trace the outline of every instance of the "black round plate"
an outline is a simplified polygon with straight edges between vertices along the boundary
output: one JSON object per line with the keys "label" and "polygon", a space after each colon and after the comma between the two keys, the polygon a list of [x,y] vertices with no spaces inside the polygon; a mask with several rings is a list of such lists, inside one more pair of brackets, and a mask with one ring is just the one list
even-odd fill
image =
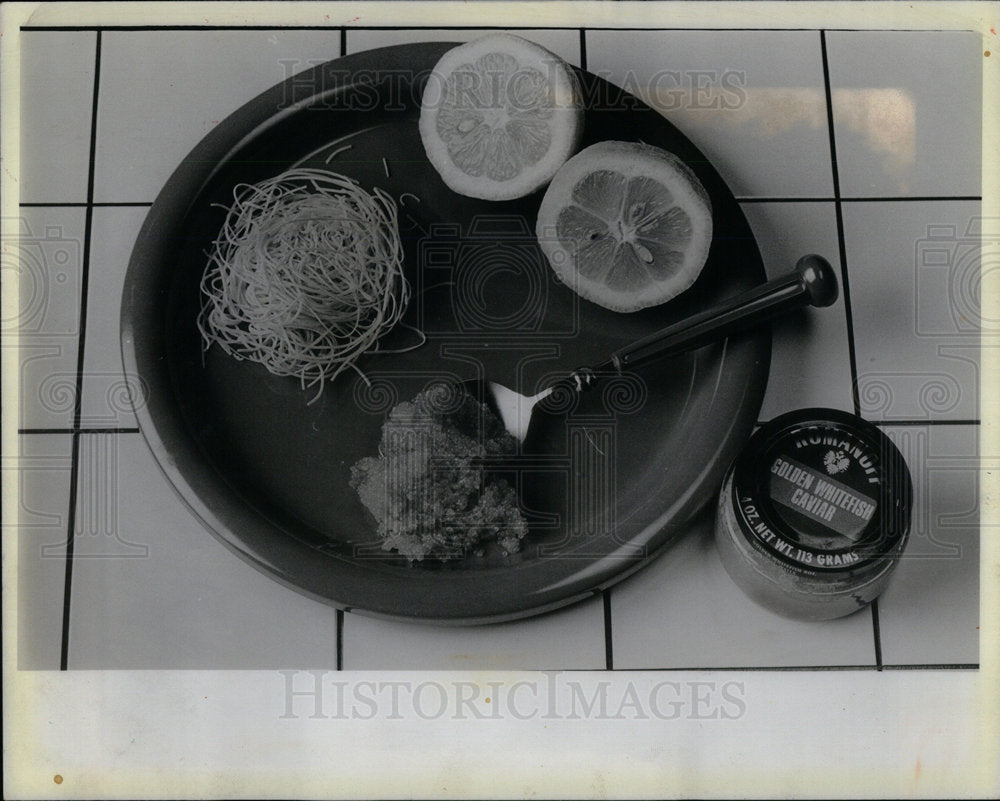
{"label": "black round plate", "polygon": [[[667,304],[630,314],[611,312],[585,301],[556,281],[533,236],[540,192],[513,202],[486,202],[458,196],[446,187],[425,157],[417,127],[421,94],[429,72],[450,43],[386,47],[334,60],[273,87],[220,123],[176,169],[149,212],[131,257],[122,304],[122,346],[125,372],[140,379],[145,392],[135,408],[142,432],[169,481],[207,528],[249,562],[281,582],[342,608],[413,620],[477,624],[526,616],[582,599],[633,572],[661,552],[716,493],[726,468],[753,428],[763,397],[770,360],[770,330],[744,335],[617,379],[583,397],[575,409],[543,419],[534,452],[509,466],[509,478],[518,484],[531,529],[520,554],[490,552],[452,562],[408,562],[380,549],[375,524],[348,483],[351,464],[375,452],[387,410],[434,381],[485,377],[530,394],[550,376],[603,361],[612,350],[765,280],[758,248],[742,212],[718,174],[696,148],[662,116],[595,75],[579,73],[588,102],[583,146],[605,139],[643,141],[675,152],[693,168],[713,199],[714,237],[707,265],[694,287]],[[296,163],[324,167],[383,189],[398,199],[407,275],[415,291],[404,322],[425,332],[427,343],[409,353],[367,355],[359,364],[371,384],[346,371],[311,404],[315,391],[202,345],[196,325],[201,274],[236,184],[271,177]],[[382,343],[387,350],[413,343],[413,330],[400,325]]]}

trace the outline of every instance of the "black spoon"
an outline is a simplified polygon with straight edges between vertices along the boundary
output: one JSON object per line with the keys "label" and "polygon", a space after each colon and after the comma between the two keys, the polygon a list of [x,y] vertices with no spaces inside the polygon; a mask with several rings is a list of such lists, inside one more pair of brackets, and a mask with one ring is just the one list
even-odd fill
{"label": "black spoon", "polygon": [[603,376],[619,375],[625,370],[648,362],[689,351],[803,306],[825,307],[834,303],[838,296],[838,283],[833,268],[825,259],[817,255],[807,255],[798,260],[794,271],[749,290],[716,306],[682,320],[616,351],[603,363],[595,367],[578,368],[536,395],[526,396],[495,382],[479,379],[463,382],[463,391],[488,405],[497,415],[507,430],[523,444],[535,406],[557,391],[579,392],[591,387]]}

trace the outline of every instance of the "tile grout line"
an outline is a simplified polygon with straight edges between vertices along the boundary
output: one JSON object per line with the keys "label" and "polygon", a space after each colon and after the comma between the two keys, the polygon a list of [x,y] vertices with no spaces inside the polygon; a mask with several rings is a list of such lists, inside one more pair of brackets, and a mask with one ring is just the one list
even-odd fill
{"label": "tile grout line", "polygon": [[[883,197],[839,197],[840,203],[863,203],[872,202],[891,203],[914,202],[982,202],[982,196],[887,196]],[[85,201],[24,201],[17,204],[22,208],[85,208],[89,206],[98,207],[143,207],[148,208],[154,205],[154,201],[96,201],[89,204]],[[789,197],[746,196],[733,198],[740,204],[768,203],[834,203],[838,199],[831,197]],[[586,60],[585,49],[581,49],[582,61]]]}
{"label": "tile grout line", "polygon": [[64,574],[60,653],[60,671],[66,671],[68,667],[70,608],[72,585],[72,568],[74,556],[75,524],[77,504],[79,473],[79,460],[80,438],[78,433],[74,433],[72,437],[70,477],[68,507],[68,516],[66,530],[65,567]]}
{"label": "tile grout line", "polygon": [[[134,32],[167,31],[290,31],[306,30],[311,31],[335,30],[337,26],[316,25],[167,25],[91,25],[22,25],[19,30],[30,32],[50,32],[119,31]],[[573,26],[547,25],[474,25],[417,25],[351,26],[352,30],[366,31],[457,30],[540,30],[553,31],[574,30]],[[729,27],[707,28],[673,27],[624,27],[590,26],[589,30],[605,32],[768,32],[784,33],[793,32],[815,32],[821,29],[808,27],[798,28],[749,28]],[[828,30],[843,32],[869,32],[864,28],[829,28]],[[881,32],[911,33],[913,29],[901,28],[897,29],[887,28]]]}
{"label": "tile grout line", "polygon": [[876,598],[871,604],[871,610],[873,633],[876,662],[876,669],[881,672],[884,666],[883,661],[882,648],[880,638],[880,622],[878,608],[878,599]]}
{"label": "tile grout line", "polygon": [[345,613],[343,609],[336,609],[336,671],[343,671],[343,639],[345,619]]}
{"label": "tile grout line", "polygon": [[826,101],[834,199],[842,289],[847,329],[849,357],[852,385],[852,399],[855,415],[860,416],[860,405],[855,341],[846,252],[842,205],[840,197],[839,171],[837,158],[833,107],[826,38],[826,30],[820,30],[821,53]]}
{"label": "tile grout line", "polygon": [[[898,664],[884,665],[880,668],[873,664],[843,665],[795,665],[777,666],[773,665],[755,666],[724,666],[702,665],[675,667],[652,666],[640,667],[618,668],[617,673],[654,671],[675,672],[697,671],[704,672],[791,672],[819,671],[832,672],[898,670],[980,670],[979,663],[936,663],[934,664]],[[586,669],[569,669],[564,672],[586,672]]]}
{"label": "tile grout line", "polygon": [[605,669],[609,671],[614,670],[613,657],[612,623],[611,602],[611,590],[608,588],[602,591],[604,630],[605,648]]}
{"label": "tile grout line", "polygon": [[981,196],[915,196],[853,197],[786,197],[749,196],[734,198],[739,203],[808,203],[812,202],[829,203],[833,202],[850,203],[865,203],[874,202],[885,203],[908,202],[941,202],[964,201],[982,201]]}
{"label": "tile grout line", "polygon": [[97,202],[77,201],[55,202],[45,202],[38,201],[34,202],[19,202],[19,207],[24,208],[76,208],[99,207],[152,207],[153,201],[113,201]]}
{"label": "tile grout line", "polygon": [[[852,401],[855,415],[861,416],[856,348],[846,250],[845,234],[839,177],[839,167],[837,157],[835,125],[826,31],[821,29],[820,34],[821,53],[827,114],[835,213],[837,230],[839,259],[840,263],[851,376]],[[871,605],[873,639],[877,671],[882,671],[882,653],[877,602],[877,598]]]}
{"label": "tile grout line", "polygon": [[87,198],[81,271],[80,317],[77,361],[75,383],[74,414],[70,479],[70,491],[66,542],[60,670],[68,670],[68,658],[75,534],[76,511],[80,476],[79,460],[82,407],[83,372],[85,353],[91,241],[93,221],[93,207],[98,104],[100,80],[102,33],[97,30],[95,45],[95,62],[89,154]]}
{"label": "tile grout line", "polygon": [[27,428],[19,429],[17,433],[20,435],[55,435],[62,434],[66,435],[81,434],[135,434],[140,433],[139,427],[117,427],[97,428],[71,427],[69,428]]}
{"label": "tile grout line", "polygon": [[[335,663],[337,671],[343,671],[344,659],[344,642],[345,610],[337,608],[335,612],[335,644],[336,650]],[[344,57],[348,55],[348,31],[346,26],[341,26],[339,31],[340,56]]]}

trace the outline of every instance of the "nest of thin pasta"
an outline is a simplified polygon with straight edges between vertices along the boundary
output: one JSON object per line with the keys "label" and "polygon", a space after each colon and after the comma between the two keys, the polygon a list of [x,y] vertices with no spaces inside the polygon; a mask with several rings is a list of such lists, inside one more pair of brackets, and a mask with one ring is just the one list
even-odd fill
{"label": "nest of thin pasta", "polygon": [[233,357],[258,362],[278,376],[297,376],[304,388],[318,386],[315,401],[326,383],[354,364],[362,354],[378,348],[379,339],[402,319],[411,293],[402,270],[402,255],[395,200],[376,187],[371,194],[347,177],[311,168],[296,168],[257,184],[239,184],[234,190],[234,202],[209,255],[209,264],[201,283],[202,307],[197,321],[206,349],[215,343]]}

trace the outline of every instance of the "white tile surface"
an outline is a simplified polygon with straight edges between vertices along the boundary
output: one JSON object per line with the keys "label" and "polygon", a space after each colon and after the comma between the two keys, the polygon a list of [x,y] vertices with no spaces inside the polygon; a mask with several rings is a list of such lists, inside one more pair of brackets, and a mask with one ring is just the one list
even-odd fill
{"label": "white tile surface", "polygon": [[[843,291],[832,306],[821,309],[810,308],[774,322],[772,359],[768,386],[760,416],[760,420],[768,420],[785,412],[806,407],[824,407],[853,411],[849,348]],[[840,281],[840,265],[834,204],[827,202],[805,203],[744,203],[742,208],[752,228],[763,258],[768,278],[774,278],[793,270],[799,258],[810,253],[818,254],[829,261]]]}
{"label": "white tile surface", "polygon": [[109,31],[102,39],[102,69],[97,142],[95,200],[108,202],[146,202],[154,200],[164,182],[193,147],[221,120],[263,91],[297,73],[339,56],[340,42],[337,29],[309,31],[275,30],[253,31]]}
{"label": "white tile surface", "polygon": [[85,219],[85,211],[80,208],[22,208],[20,214],[20,244],[16,252],[5,247],[4,260],[16,258],[19,265],[19,313],[16,320],[5,321],[4,329],[19,330],[20,388],[20,426],[24,428],[71,428],[73,421],[80,321],[81,284]]}
{"label": "white tile surface", "polygon": [[[139,435],[82,435],[69,656],[71,668],[215,668],[334,667],[337,660],[335,611],[263,577],[222,547],[183,506],[159,472]],[[651,98],[706,153],[739,197],[830,197],[832,181],[818,32],[590,31],[587,35],[588,67]],[[973,250],[966,235],[979,203],[844,203],[847,256],[863,412],[874,419],[971,418],[978,414]],[[104,32],[96,187],[97,201],[150,201],[182,158],[224,115],[292,73],[339,55],[338,31]],[[978,194],[978,139],[971,139],[969,75],[976,71],[963,34],[866,34],[828,33],[842,193],[848,196]],[[808,625],[775,616],[749,602],[724,573],[706,519],[660,560],[611,590],[614,668],[748,667],[875,664],[871,615],[866,611],[842,620]],[[885,664],[978,662],[979,536],[974,454],[976,426],[886,427],[911,460],[916,488],[916,518],[907,557],[878,606]],[[343,664],[346,669],[602,669],[605,665],[603,603],[598,597],[554,613],[518,623],[472,628],[430,627],[345,615]],[[22,341],[22,427],[62,427],[71,424],[79,315],[83,209],[22,209],[33,240],[42,236],[44,303],[22,299],[22,318],[33,333]],[[58,121],[43,102],[21,122],[39,147],[24,154],[23,202],[85,200],[94,34],[27,33],[23,65],[39,95],[64,98]],[[22,499],[31,526],[20,535],[20,667],[55,668],[59,661],[71,436],[20,435],[27,461]],[[83,399],[83,424],[132,426],[121,388],[118,325],[121,284],[131,249],[147,208],[94,209]],[[845,310],[838,304],[777,324],[770,384],[761,419],[809,404],[851,409]],[[743,203],[772,278],[810,251],[839,266],[834,208],[830,202]],[[470,39],[482,31],[348,30],[348,52],[400,42]],[[850,102],[873,87],[913,101],[913,146],[905,145],[906,114],[883,118]],[[520,32],[578,65],[581,56],[577,30]],[[39,545],[53,545],[45,559],[33,558]],[[55,268],[56,251],[69,253],[69,260]]]}
{"label": "white tile surface", "polygon": [[[885,427],[885,431],[905,455],[914,483],[914,512],[910,540],[890,585],[879,601],[880,632],[884,664],[971,664],[979,662],[979,588],[980,564],[978,426],[933,426]],[[990,536],[989,528],[981,536]]]}
{"label": "white tile surface", "polygon": [[875,665],[872,618],[868,609],[841,619],[811,623],[786,619],[768,611],[749,600],[728,576],[719,558],[713,538],[714,513],[703,517],[691,531],[651,565],[611,590],[611,605],[614,667],[650,669],[683,668],[820,666],[831,665]]}
{"label": "white tile surface", "polygon": [[291,591],[252,568],[221,545],[186,508],[163,477],[139,434],[82,434],[68,663],[71,669],[267,669],[285,667],[336,668],[336,610]]}
{"label": "white tile surface", "polygon": [[347,670],[366,669],[481,669],[502,670],[603,669],[606,665],[602,598],[595,597],[564,609],[523,621],[476,627],[443,627],[379,620],[352,613],[345,614],[343,667]]}
{"label": "white tile surface", "polygon": [[587,31],[587,69],[634,93],[659,110],[700,148],[738,196],[769,197],[832,197],[832,177],[825,93],[818,31]]}
{"label": "white tile surface", "polygon": [[82,393],[81,425],[93,428],[121,426],[134,428],[136,421],[127,393],[129,389],[141,390],[137,377],[125,378],[122,367],[119,324],[122,287],[132,248],[148,209],[144,207],[98,207],[93,210],[86,341]]}
{"label": "white tile surface", "polygon": [[[17,667],[23,670],[32,669],[59,670],[61,652],[66,544],[68,533],[69,493],[71,474],[71,434],[23,434],[19,436],[20,458],[20,492],[18,497],[17,600]],[[14,469],[5,460],[4,469]]]}
{"label": "white tile surface", "polygon": [[827,33],[828,56],[834,114],[841,196],[925,196],[980,195],[981,178],[981,116],[983,41],[980,34],[969,31],[864,31]]}
{"label": "white tile surface", "polygon": [[[391,45],[421,42],[465,42],[496,31],[484,29],[412,29],[408,30],[374,29],[360,30],[348,29],[346,36],[346,52],[350,54],[365,50]],[[579,31],[575,29],[558,30],[546,29],[530,29],[524,30],[511,28],[509,32],[535,42],[555,53],[568,63],[579,66],[580,62]]]}
{"label": "white tile surface", "polygon": [[84,202],[87,198],[87,190],[94,81],[96,33],[92,32],[28,31],[21,34],[20,202]]}
{"label": "white tile surface", "polygon": [[980,214],[980,203],[971,201],[844,203],[845,247],[849,272],[861,414],[875,420],[926,419],[965,420],[978,418],[980,306],[979,295],[980,250],[976,236],[968,233]]}

